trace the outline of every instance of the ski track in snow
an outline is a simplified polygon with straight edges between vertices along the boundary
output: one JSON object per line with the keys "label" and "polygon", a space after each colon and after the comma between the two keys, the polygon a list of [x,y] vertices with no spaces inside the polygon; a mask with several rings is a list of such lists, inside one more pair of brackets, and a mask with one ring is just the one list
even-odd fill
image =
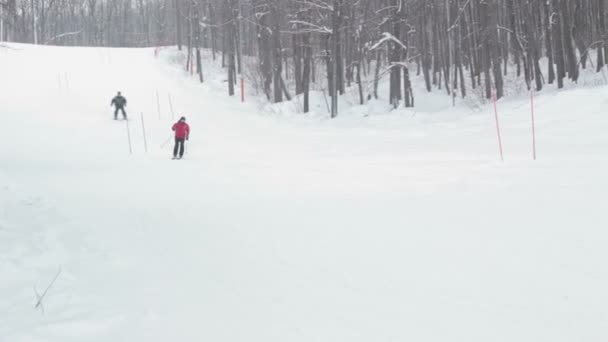
{"label": "ski track in snow", "polygon": [[[344,116],[332,121],[258,115],[259,106],[224,97],[223,75],[210,64],[203,86],[169,63],[169,51],[156,60],[151,49],[61,48],[15,45],[16,50],[0,49],[0,137],[0,271],[0,341],[307,341],[553,341],[605,341],[608,336],[608,272],[605,266],[608,246],[606,132],[606,87],[540,95],[537,99],[539,161],[531,162],[529,112],[524,99],[500,101],[506,163],[499,162],[491,105],[474,114],[462,107],[434,112],[366,117]],[[170,135],[171,122],[184,114],[193,128],[185,161],[170,161],[172,142],[159,148]],[[134,154],[129,156],[125,122],[111,120],[110,99],[119,89],[127,97]],[[44,313],[35,308],[36,295],[49,285],[60,266],[63,272],[43,300]],[[144,113],[149,153],[144,152],[140,113]],[[175,111],[173,119],[167,102],[170,93]],[[160,119],[157,109],[157,91],[161,108]]]}

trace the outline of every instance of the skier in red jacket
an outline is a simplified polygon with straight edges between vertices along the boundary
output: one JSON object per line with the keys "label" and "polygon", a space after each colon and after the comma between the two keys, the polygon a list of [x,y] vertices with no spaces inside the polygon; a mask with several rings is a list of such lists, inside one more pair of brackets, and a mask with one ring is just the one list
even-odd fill
{"label": "skier in red jacket", "polygon": [[175,133],[175,146],[173,152],[173,159],[181,159],[184,154],[184,144],[186,140],[188,140],[190,132],[190,128],[186,121],[186,117],[181,117],[179,121],[173,125],[172,129]]}

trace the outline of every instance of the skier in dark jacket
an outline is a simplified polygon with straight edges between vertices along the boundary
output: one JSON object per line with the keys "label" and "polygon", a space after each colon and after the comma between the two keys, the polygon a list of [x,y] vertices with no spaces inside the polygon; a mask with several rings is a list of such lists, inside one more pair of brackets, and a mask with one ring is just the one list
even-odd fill
{"label": "skier in dark jacket", "polygon": [[126,98],[121,95],[121,92],[118,92],[117,96],[114,97],[111,102],[111,106],[115,106],[114,119],[117,120],[117,116],[119,111],[121,111],[124,119],[127,120],[127,115],[125,111],[125,107],[127,106],[127,102]]}
{"label": "skier in dark jacket", "polygon": [[190,129],[189,125],[186,122],[186,117],[181,117],[179,121],[172,126],[172,129],[175,133],[175,146],[173,152],[173,159],[181,159],[184,154],[184,147],[185,141],[189,139]]}

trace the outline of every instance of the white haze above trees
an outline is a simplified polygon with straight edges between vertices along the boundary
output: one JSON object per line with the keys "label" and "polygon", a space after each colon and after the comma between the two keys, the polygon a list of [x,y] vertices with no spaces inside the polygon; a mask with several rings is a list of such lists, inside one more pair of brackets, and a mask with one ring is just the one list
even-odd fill
{"label": "white haze above trees", "polygon": [[[395,106],[415,107],[415,97],[410,80],[411,74],[422,75],[428,91],[442,91],[451,96],[467,97],[478,87],[486,98],[504,97],[504,75],[511,72],[529,87],[539,91],[549,84],[561,88],[567,79],[576,82],[582,68],[603,69],[608,58],[606,44],[605,0],[494,0],[168,0],[84,0],[0,0],[2,40],[43,44],[125,47],[171,45],[185,46],[200,56],[199,48],[210,48],[227,69],[229,94],[234,95],[238,76],[247,69],[247,77],[255,79],[271,102],[280,102],[302,94],[304,112],[309,111],[309,92],[314,85],[323,85],[332,99],[332,117],[338,114],[338,96],[343,95],[347,87],[357,86],[361,104],[378,95],[378,80],[390,76],[389,101]],[[362,75],[374,79],[373,86],[363,86]],[[197,62],[202,83],[204,71],[199,56]]]}

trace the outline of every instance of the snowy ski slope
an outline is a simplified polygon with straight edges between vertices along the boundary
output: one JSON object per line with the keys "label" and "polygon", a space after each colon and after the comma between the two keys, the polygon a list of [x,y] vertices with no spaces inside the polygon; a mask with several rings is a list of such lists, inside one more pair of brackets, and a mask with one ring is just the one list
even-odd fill
{"label": "snowy ski slope", "polygon": [[[531,161],[530,117],[527,99],[500,101],[500,111],[506,162],[499,160],[491,105],[475,113],[462,106],[436,111],[405,112],[366,117],[345,115],[333,121],[259,115],[259,105],[225,97],[223,76],[210,64],[204,86],[148,49],[63,48],[13,45],[0,50],[0,342],[138,341],[281,342],[344,341],[489,342],[601,342],[608,340],[608,235],[607,86],[537,96],[538,162]],[[170,146],[160,147],[171,134],[170,95],[175,117],[186,115],[192,128],[186,160],[170,161]],[[110,99],[119,89],[128,98],[133,155],[129,154],[125,122],[111,120]],[[33,307],[60,268],[61,274],[42,300],[42,308]],[[145,153],[140,112],[144,114],[148,148]],[[451,101],[442,95],[430,101]],[[157,92],[162,112],[158,116]]]}

